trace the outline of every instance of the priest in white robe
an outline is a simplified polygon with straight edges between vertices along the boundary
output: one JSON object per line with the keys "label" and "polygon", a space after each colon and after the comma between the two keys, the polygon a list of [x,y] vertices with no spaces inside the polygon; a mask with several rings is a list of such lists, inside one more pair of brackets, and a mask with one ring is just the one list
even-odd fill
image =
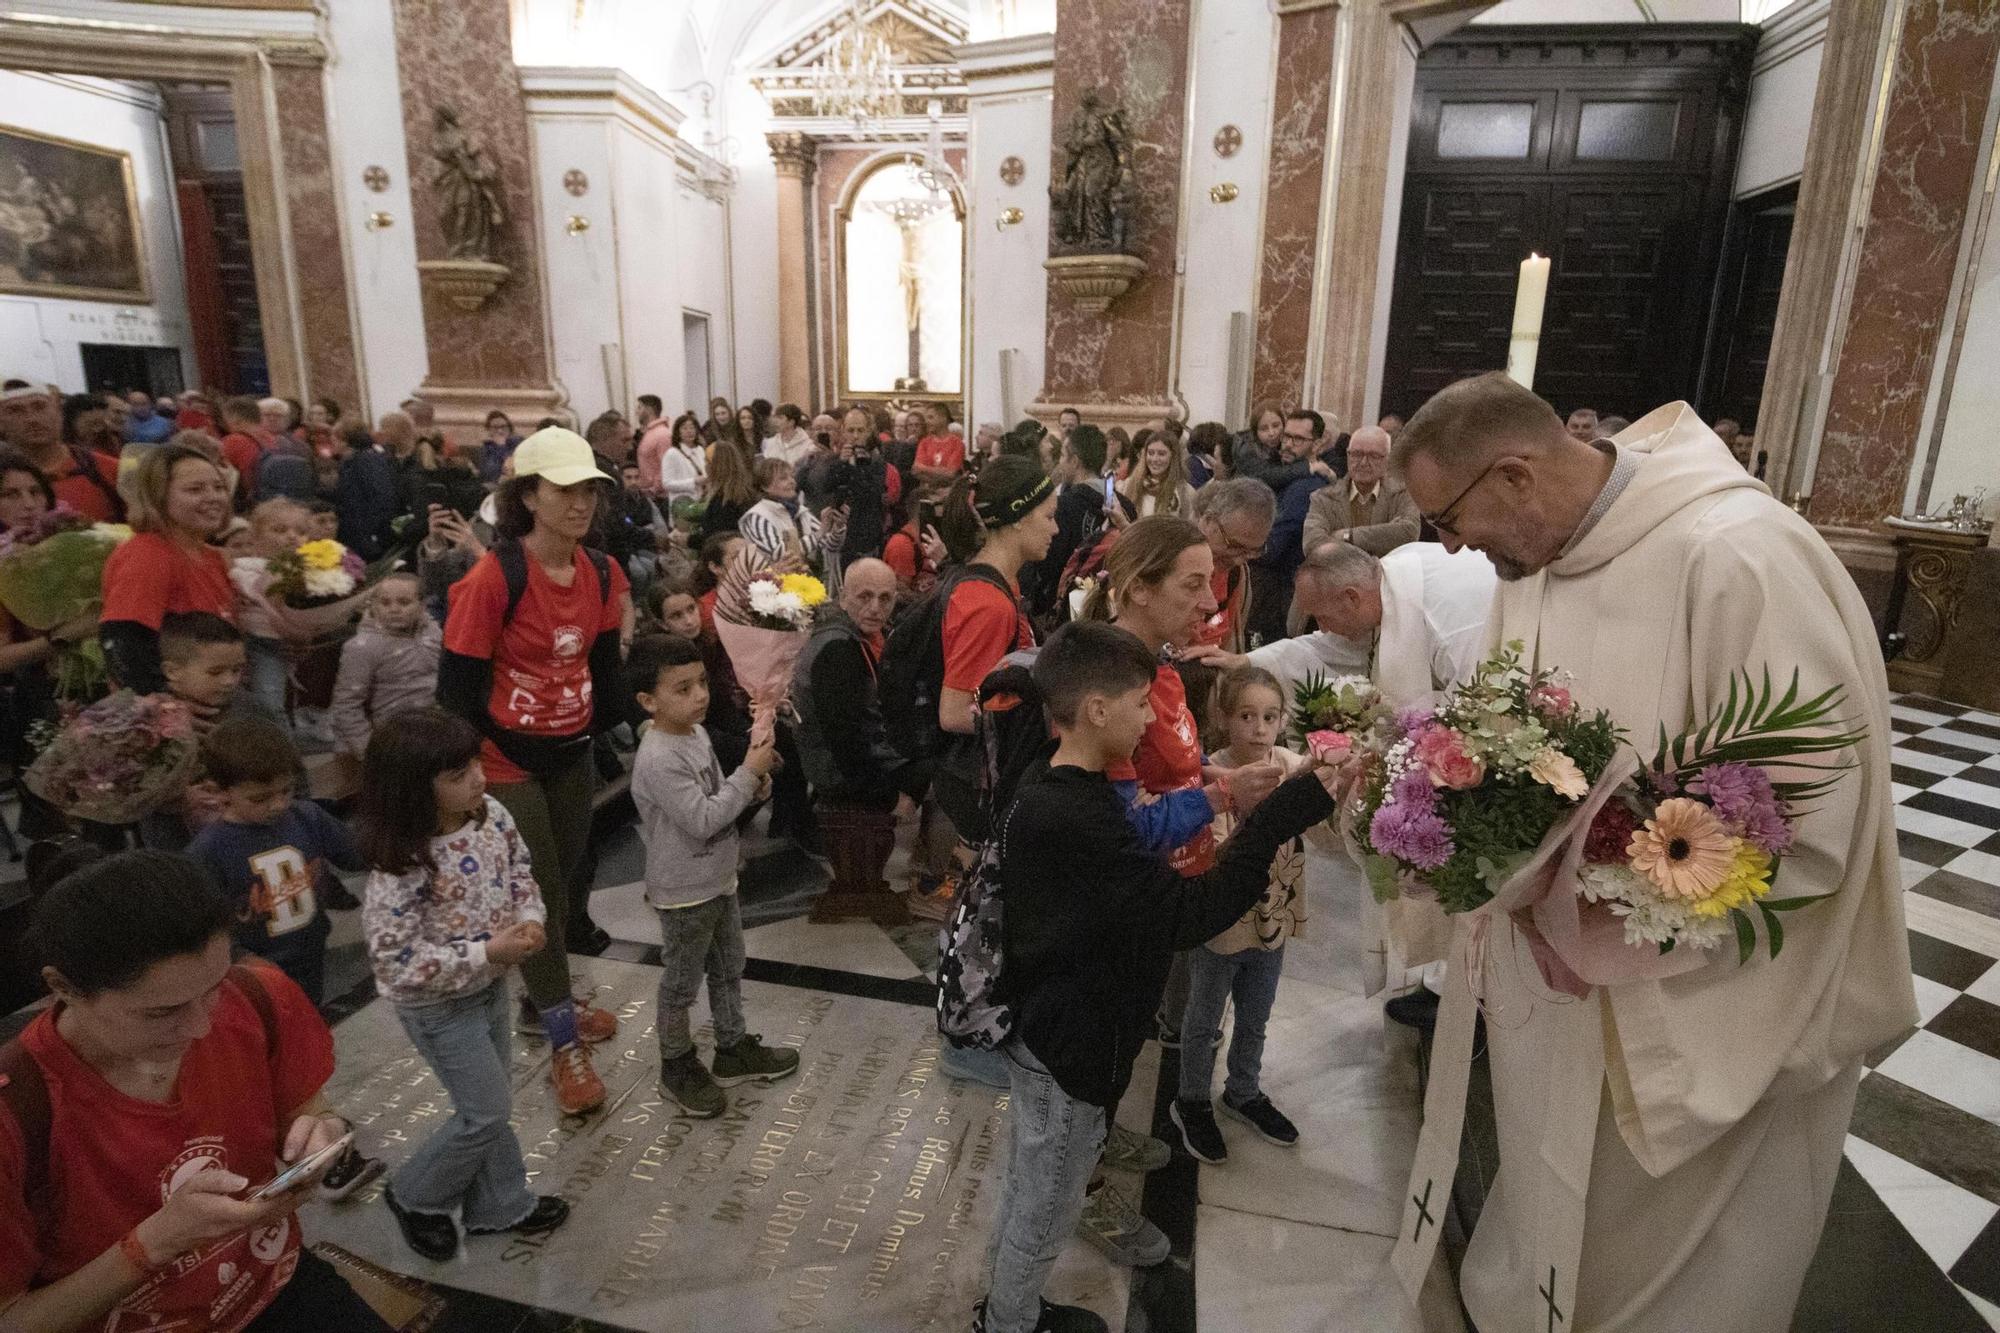
{"label": "priest in white robe", "polygon": [[1609,441],[1577,442],[1543,401],[1498,374],[1461,382],[1436,395],[1398,435],[1392,465],[1447,546],[1483,550],[1501,575],[1492,643],[1521,640],[1533,666],[1569,669],[1580,705],[1608,709],[1649,760],[1661,726],[1671,736],[1719,709],[1737,671],[1782,683],[1797,669],[1803,696],[1844,686],[1846,718],[1869,733],[1848,757],[1857,765],[1800,821],[1798,843],[1779,868],[1776,896],[1833,895],[1787,916],[1783,952],[1740,964],[1732,947],[1678,977],[1600,988],[1580,1002],[1549,994],[1503,921],[1478,952],[1491,1056],[1501,1164],[1461,1270],[1461,1292],[1479,1332],[1780,1333],[1788,1327],[1828,1206],[1865,1054],[1916,1023],[1889,781],[1889,716],[1884,668],[1869,614],[1849,575],[1813,528],[1749,476],[1685,403],[1660,408]]}

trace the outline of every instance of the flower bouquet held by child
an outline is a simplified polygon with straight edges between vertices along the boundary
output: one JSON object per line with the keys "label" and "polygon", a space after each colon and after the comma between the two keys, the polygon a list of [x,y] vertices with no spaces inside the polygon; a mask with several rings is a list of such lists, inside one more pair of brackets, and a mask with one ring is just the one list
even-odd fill
{"label": "flower bouquet held by child", "polygon": [[362,608],[366,566],[360,557],[333,539],[316,539],[270,557],[266,569],[268,579],[262,593],[282,637],[293,643],[311,642],[339,632]]}
{"label": "flower bouquet held by child", "polygon": [[1370,757],[1352,816],[1365,870],[1378,899],[1413,893],[1434,895],[1446,913],[1506,913],[1523,933],[1545,981],[1557,991],[1581,996],[1592,987],[1669,976],[1703,964],[1706,952],[1734,936],[1742,963],[1755,952],[1759,917],[1771,955],[1783,946],[1782,913],[1817,900],[1768,896],[1804,803],[1827,791],[1851,764],[1810,760],[1847,751],[1865,735],[1834,716],[1842,698],[1839,686],[1802,701],[1796,673],[1781,696],[1768,677],[1734,679],[1725,706],[1687,734],[1660,737],[1656,755],[1643,767],[1607,714],[1579,709],[1555,671],[1527,671],[1518,643],[1510,644],[1434,708],[1407,710],[1390,745]]}
{"label": "flower bouquet held by child", "polygon": [[779,712],[787,706],[794,667],[809,637],[816,608],[827,601],[826,587],[815,577],[797,573],[779,574],[755,548],[746,543],[719,585],[715,608],[715,627],[741,688],[748,694],[752,706],[753,736],[766,735]]}
{"label": "flower bouquet held by child", "polygon": [[1366,675],[1343,675],[1329,678],[1316,672],[1294,686],[1289,726],[1294,746],[1337,763],[1356,747],[1386,739],[1395,715],[1373,682]]}
{"label": "flower bouquet held by child", "polygon": [[181,794],[198,758],[195,731],[188,707],[167,694],[138,696],[124,689],[74,715],[23,776],[28,787],[71,818],[114,825],[132,823]]}

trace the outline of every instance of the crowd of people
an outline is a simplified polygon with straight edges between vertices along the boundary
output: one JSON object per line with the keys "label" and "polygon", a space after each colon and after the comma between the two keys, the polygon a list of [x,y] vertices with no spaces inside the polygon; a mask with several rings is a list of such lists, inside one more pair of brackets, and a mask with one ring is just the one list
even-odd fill
{"label": "crowd of people", "polygon": [[[788,1078],[799,1053],[763,1044],[743,1015],[739,834],[756,814],[831,868],[828,901],[946,921],[989,848],[1008,903],[1001,991],[1015,1016],[1004,1043],[947,1048],[947,1073],[1013,1090],[988,1296],[974,1318],[989,1333],[1104,1328],[1098,1316],[1041,1298],[1054,1259],[1073,1233],[1129,1265],[1163,1262],[1168,1240],[1105,1176],[1106,1168],[1158,1170],[1171,1148],[1112,1119],[1145,1041],[1181,1049],[1172,1117],[1184,1152],[1214,1166],[1229,1158],[1219,1114],[1278,1146],[1301,1137],[1259,1081],[1284,945],[1305,919],[1299,857],[1333,808],[1335,769],[1281,744],[1294,684],[1315,671],[1376,672],[1391,695],[1418,697],[1461,676],[1484,647],[1485,612],[1511,556],[1463,551],[1468,495],[1425,513],[1390,464],[1401,419],[1337,430],[1313,409],[1260,406],[1244,430],[1167,419],[1129,435],[1064,410],[1055,423],[962,428],[944,405],[817,412],[760,401],[669,415],[655,395],[573,430],[546,420],[524,436],[497,410],[478,439],[452,436],[417,398],[365,428],[334,402],[73,397],[12,379],[0,393],[0,526],[22,528],[56,505],[133,528],[105,566],[101,614],[42,634],[4,623],[17,766],[31,754],[26,723],[62,720],[41,671],[61,643],[97,638],[111,686],[177,699],[195,721],[201,758],[183,794],[129,829],[91,826],[23,793],[23,832],[38,840],[36,939],[54,1001],[0,1057],[0,1099],[22,1131],[0,1137],[0,1317],[20,1329],[113,1328],[127,1309],[163,1318],[208,1306],[228,1264],[228,1324],[261,1330],[381,1325],[300,1242],[292,1211],[313,1189],[344,1200],[383,1171],[320,1093],[333,1067],[323,1002],[328,912],[359,908],[376,986],[451,1096],[454,1114],[389,1175],[382,1196],[412,1251],[442,1261],[472,1235],[553,1231],[569,1205],[531,1192],[509,1119],[511,1046],[518,1033],[546,1040],[556,1104],[578,1116],[605,1103],[591,1053],[619,1024],[576,988],[569,961],[609,943],[589,914],[590,838],[599,785],[626,772],[662,945],[657,1022],[662,1092],[689,1118],[721,1115],[735,1085]],[[753,569],[816,574],[827,590],[779,718],[753,706],[716,623],[726,585]],[[374,564],[357,626],[305,625],[271,592],[272,562],[326,538]],[[1040,703],[1027,761],[994,780],[989,740],[997,682]],[[1567,434],[1600,451],[1617,424],[1579,409]],[[346,785],[307,791],[306,755],[331,753]],[[704,1060],[689,1017],[706,984],[715,1044]],[[311,1157],[315,1171],[272,1195],[240,1193]],[[1220,1097],[1212,1086],[1227,1004],[1235,1014]],[[910,844],[910,883],[884,878],[899,838]],[[40,1185],[58,1167],[67,1183],[55,1210]],[[368,874],[357,900],[333,870]]]}

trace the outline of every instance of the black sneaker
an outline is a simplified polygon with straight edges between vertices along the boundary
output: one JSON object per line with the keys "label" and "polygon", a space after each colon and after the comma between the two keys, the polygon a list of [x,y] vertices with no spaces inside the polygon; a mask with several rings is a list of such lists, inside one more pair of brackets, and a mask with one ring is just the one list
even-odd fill
{"label": "black sneaker", "polygon": [[697,1120],[718,1117],[727,1106],[727,1097],[695,1052],[691,1051],[682,1056],[662,1062],[660,1086],[686,1116]]}
{"label": "black sneaker", "polygon": [[1392,998],[1384,1004],[1385,1015],[1392,1021],[1420,1032],[1434,1032],[1441,1003],[1440,997],[1426,987],[1418,986],[1415,990]]}
{"label": "black sneaker", "polygon": [[1185,1150],[1196,1159],[1211,1164],[1220,1164],[1227,1161],[1228,1151],[1214,1114],[1212,1104],[1207,1101],[1189,1102],[1176,1098],[1170,1107],[1170,1118],[1181,1131],[1181,1137]]}
{"label": "black sneaker", "polygon": [[328,877],[324,890],[319,896],[320,904],[329,910],[338,911],[356,910],[363,904],[347,886],[336,878]]}
{"label": "black sneaker", "polygon": [[1178,1050],[1181,1046],[1181,1034],[1179,1024],[1166,1016],[1163,1012],[1156,1013],[1157,1039],[1164,1049]]}
{"label": "black sneaker", "polygon": [[1287,1147],[1295,1146],[1299,1138],[1297,1127],[1274,1106],[1267,1096],[1261,1093],[1242,1103],[1234,1102],[1226,1092],[1221,1100],[1224,1113],[1249,1126],[1268,1142]]}
{"label": "black sneaker", "polygon": [[396,1219],[405,1242],[420,1256],[435,1262],[450,1260],[458,1250],[458,1235],[455,1223],[449,1214],[424,1212],[406,1209],[395,1198],[390,1185],[383,1190],[383,1200]]}
{"label": "black sneaker", "polygon": [[[1042,1299],[1034,1333],[1108,1333],[1108,1325],[1103,1318],[1081,1307],[1055,1305]],[[985,1333],[986,1300],[982,1299],[975,1304],[974,1333]]]}
{"label": "black sneaker", "polygon": [[590,956],[601,956],[612,942],[612,937],[593,921],[589,921],[584,929],[572,931],[566,934],[565,945],[568,952]]}
{"label": "black sneaker", "polygon": [[350,1146],[323,1175],[317,1187],[320,1197],[331,1202],[342,1202],[383,1173],[384,1165],[380,1160],[366,1157]]}
{"label": "black sneaker", "polygon": [[716,1049],[712,1064],[712,1079],[720,1087],[729,1087],[748,1081],[770,1083],[789,1076],[799,1068],[800,1059],[798,1051],[788,1047],[764,1047],[756,1034],[747,1034],[732,1047]]}
{"label": "black sneaker", "polygon": [[565,1222],[570,1213],[570,1205],[558,1195],[539,1196],[531,1213],[520,1222],[509,1228],[467,1228],[468,1234],[491,1235],[508,1231],[523,1235],[537,1235],[555,1230]]}

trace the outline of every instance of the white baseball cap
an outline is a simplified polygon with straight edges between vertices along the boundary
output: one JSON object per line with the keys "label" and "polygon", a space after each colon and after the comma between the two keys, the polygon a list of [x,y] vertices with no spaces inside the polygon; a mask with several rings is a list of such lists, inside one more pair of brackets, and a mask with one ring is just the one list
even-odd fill
{"label": "white baseball cap", "polygon": [[513,470],[516,477],[543,477],[558,486],[569,486],[588,481],[616,482],[597,467],[594,452],[584,438],[565,428],[552,426],[535,432],[522,441],[513,454]]}

